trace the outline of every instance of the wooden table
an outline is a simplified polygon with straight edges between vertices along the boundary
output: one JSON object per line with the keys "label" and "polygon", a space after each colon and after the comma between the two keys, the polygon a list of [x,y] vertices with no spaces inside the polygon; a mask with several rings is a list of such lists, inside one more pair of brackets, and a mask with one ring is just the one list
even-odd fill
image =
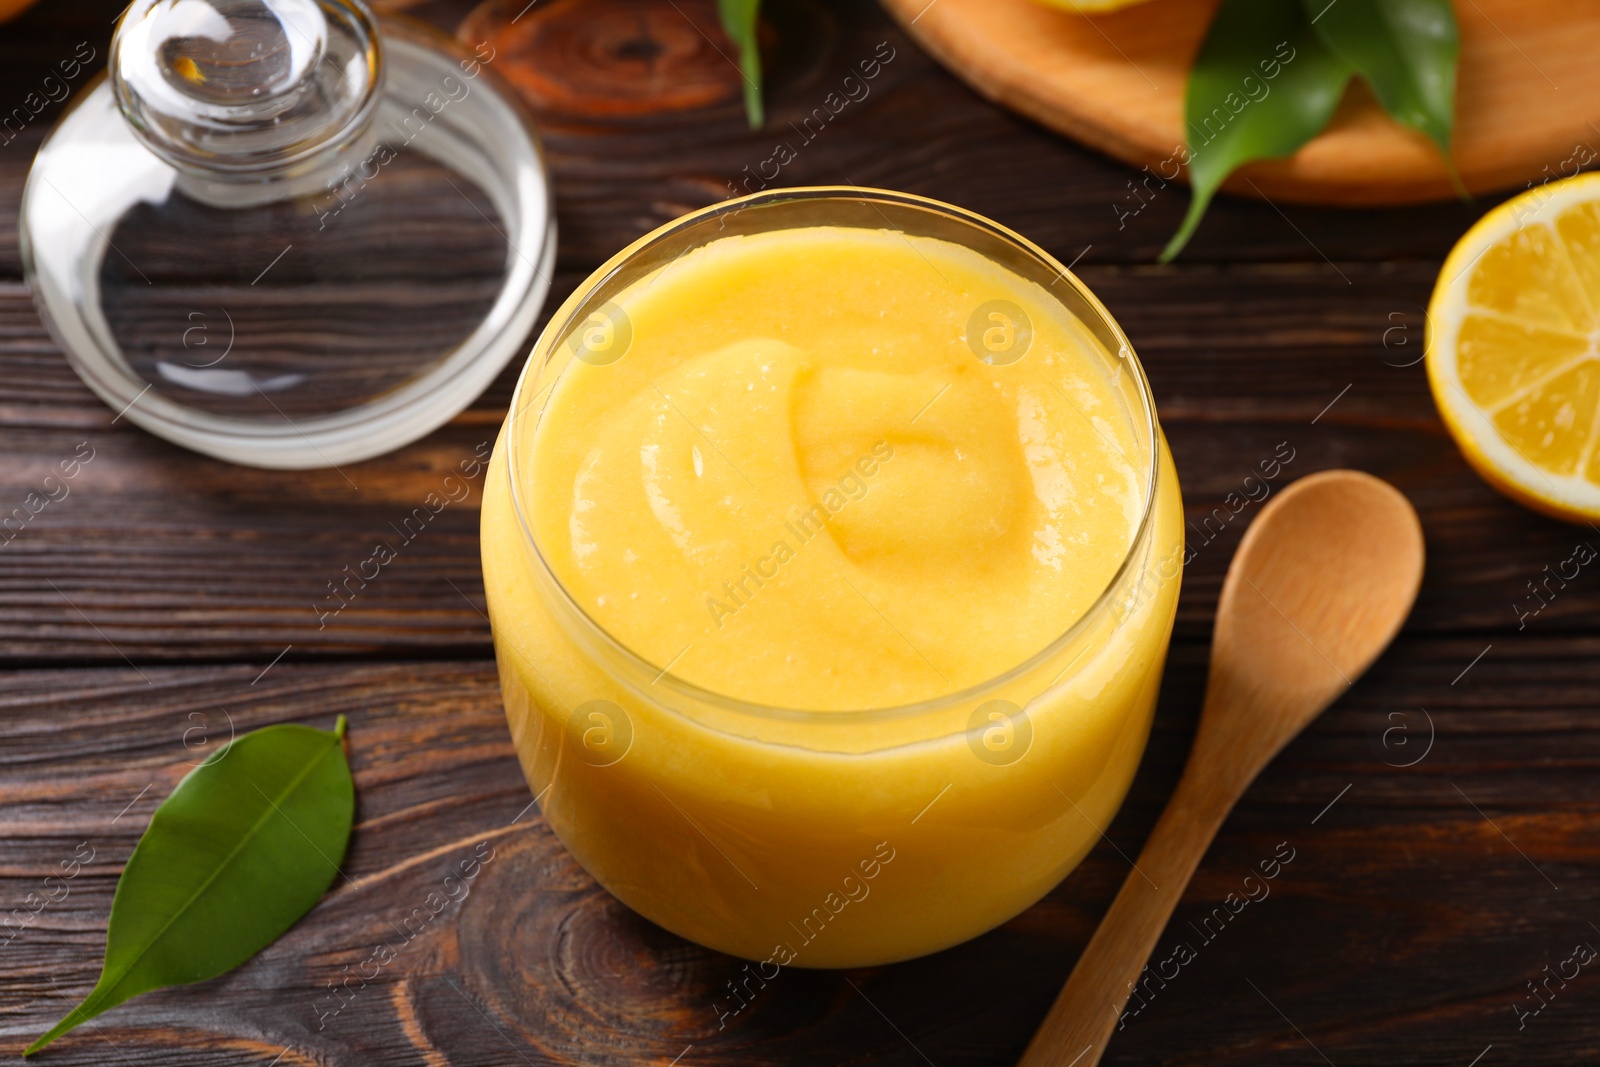
{"label": "wooden table", "polygon": [[[1187,202],[1177,186],[1133,199],[1131,172],[983,102],[924,57],[875,7],[851,0],[773,2],[769,129],[748,130],[726,64],[678,23],[708,17],[709,0],[587,0],[605,32],[540,68],[543,126],[557,187],[562,238],[555,298],[625,242],[742,181],[882,41],[895,51],[862,101],[851,103],[782,169],[780,182],[882,185],[945,198],[997,218],[1071,262],[1125,326],[1149,372],[1177,460],[1195,544],[1149,754],[1108,839],[1046,900],[993,933],[932,958],[852,973],[789,971],[722,1030],[713,1003],[741,965],[654,928],[619,906],[577,867],[536,816],[504,727],[478,573],[476,500],[450,507],[325,629],[314,612],[332,580],[500,426],[516,367],[449,426],[399,453],[338,472],[276,473],[235,468],[176,449],[116,419],[75,378],[39,323],[22,280],[13,219],[26,168],[56,106],[0,149],[0,505],[7,512],[86,441],[95,459],[0,552],[0,910],[18,909],[62,860],[94,853],[60,899],[0,945],[0,1048],[11,1057],[94,983],[115,879],[152,811],[190,765],[234,730],[348,714],[359,820],[340,884],[288,935],[231,976],[136,999],[58,1043],[41,1063],[125,1065],[276,1064],[1009,1064],[1019,1054],[1117,887],[1173,785],[1196,722],[1213,610],[1226,563],[1253,509],[1201,526],[1264,457],[1292,448],[1288,477],[1350,465],[1397,483],[1422,513],[1431,558],[1417,611],[1386,658],[1262,775],[1212,847],[1161,945],[1187,941],[1197,954],[1127,1022],[1108,1064],[1578,1064],[1600,1059],[1595,968],[1564,982],[1550,977],[1582,942],[1600,947],[1596,771],[1600,768],[1600,574],[1583,572],[1519,627],[1528,587],[1596,531],[1540,518],[1500,498],[1468,471],[1437,418],[1421,368],[1424,304],[1443,254],[1488,202],[1353,213],[1222,199],[1176,266],[1152,265]],[[0,106],[12,108],[85,38],[104,56],[115,2],[54,0],[0,31]],[[496,851],[471,892],[350,997],[330,993],[480,841]],[[1222,924],[1206,919],[1281,842],[1294,853],[1263,899]],[[429,0],[411,12],[454,29],[466,4]],[[657,66],[677,90],[629,97]],[[622,101],[588,107],[596,85]]]}

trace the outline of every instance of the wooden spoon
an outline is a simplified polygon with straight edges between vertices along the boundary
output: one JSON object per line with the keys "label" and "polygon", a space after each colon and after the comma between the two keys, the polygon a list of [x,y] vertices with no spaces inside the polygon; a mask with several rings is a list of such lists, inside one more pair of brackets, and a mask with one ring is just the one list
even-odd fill
{"label": "wooden spoon", "polygon": [[1403,495],[1387,483],[1359,471],[1333,470],[1301,478],[1268,503],[1245,534],[1226,577],[1219,604],[1206,697],[1193,750],[1175,792],[1118,895],[1022,1059],[1020,1067],[1092,1067],[1099,1062],[1130,993],[1191,876],[1227,814],[1258,773],[1291,740],[1360,676],[1395,636],[1415,600],[1423,572],[1424,548],[1419,518]]}

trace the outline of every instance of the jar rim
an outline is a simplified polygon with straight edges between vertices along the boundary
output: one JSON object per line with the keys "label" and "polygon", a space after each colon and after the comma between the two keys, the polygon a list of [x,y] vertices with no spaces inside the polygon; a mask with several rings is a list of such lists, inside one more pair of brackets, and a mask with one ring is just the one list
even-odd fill
{"label": "jar rim", "polygon": [[[542,330],[518,377],[507,416],[505,469],[512,506],[526,546],[545,577],[575,616],[610,650],[631,666],[653,677],[652,686],[663,686],[689,699],[757,719],[838,724],[891,721],[940,712],[969,702],[1032,671],[1073,642],[1106,611],[1152,533],[1161,467],[1160,434],[1153,397],[1146,374],[1123,330],[1100,300],[1060,261],[1020,234],[975,212],[930,197],[871,187],[840,185],[772,189],[720,202],[688,213],[636,239],[591,273],[573,292]],[[526,421],[534,431],[542,415],[529,421],[519,416],[538,394],[524,402],[524,395],[576,325],[582,322],[588,300],[639,255],[708,220],[785,202],[827,200],[879,203],[940,213],[984,232],[1046,266],[1090,308],[1119,347],[1112,355],[1126,364],[1143,412],[1132,412],[1136,430],[1143,430],[1151,446],[1141,513],[1124,556],[1092,604],[1067,627],[1036,652],[995,675],[961,689],[914,702],[865,709],[815,710],[765,704],[727,695],[686,680],[637,653],[598,622],[572,594],[541,551],[530,524],[519,477],[520,432]],[[555,391],[553,381],[538,391]]]}

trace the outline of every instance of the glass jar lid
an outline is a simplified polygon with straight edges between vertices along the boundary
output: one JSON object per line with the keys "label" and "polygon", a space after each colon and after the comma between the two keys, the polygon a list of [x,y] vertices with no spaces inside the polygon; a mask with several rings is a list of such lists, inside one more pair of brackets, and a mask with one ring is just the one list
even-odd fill
{"label": "glass jar lid", "polygon": [[135,0],[117,24],[108,76],[80,95],[42,146],[24,192],[21,233],[26,273],[41,312],[80,377],[119,414],[170,441],[233,462],[278,469],[335,466],[390,451],[439,427],[471,402],[525,343],[549,284],[555,237],[547,172],[528,117],[493,71],[493,49],[471,51],[411,20],[375,19],[358,0]]}

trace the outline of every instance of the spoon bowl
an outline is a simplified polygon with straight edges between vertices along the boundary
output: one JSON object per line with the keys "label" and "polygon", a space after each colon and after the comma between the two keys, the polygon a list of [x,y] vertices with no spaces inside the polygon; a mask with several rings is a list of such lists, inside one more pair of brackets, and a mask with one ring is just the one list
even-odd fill
{"label": "spoon bowl", "polygon": [[1269,502],[1246,532],[1228,572],[1219,602],[1206,695],[1195,742],[1180,782],[1125,883],[1021,1061],[1021,1067],[1091,1067],[1098,1063],[1137,978],[1196,867],[1232,807],[1263,767],[1365,671],[1399,631],[1417,595],[1423,573],[1424,547],[1420,522],[1406,498],[1386,482],[1362,472],[1336,469],[1302,478]]}
{"label": "spoon bowl", "polygon": [[1407,498],[1385,481],[1359,471],[1333,470],[1311,475],[1292,484],[1267,505],[1245,534],[1227,574],[1219,601],[1207,690],[1195,746],[1186,772],[1213,774],[1231,768],[1246,773],[1246,786],[1275,754],[1360,677],[1398,632],[1417,595],[1423,573],[1424,549],[1421,525]]}

